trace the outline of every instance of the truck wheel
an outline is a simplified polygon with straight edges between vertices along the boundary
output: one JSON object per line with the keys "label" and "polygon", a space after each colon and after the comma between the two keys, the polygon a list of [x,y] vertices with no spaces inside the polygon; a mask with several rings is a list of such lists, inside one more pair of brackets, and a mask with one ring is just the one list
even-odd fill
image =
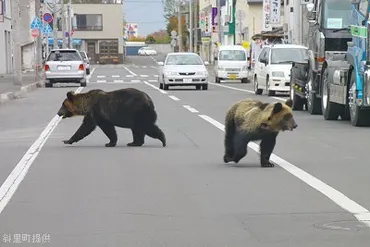
{"label": "truck wheel", "polygon": [[293,103],[292,105],[292,109],[295,110],[302,111],[303,109],[304,103],[305,103],[303,99],[295,93],[294,86],[294,84],[290,84],[290,97]]}
{"label": "truck wheel", "polygon": [[356,84],[355,75],[354,70],[352,74],[351,72],[350,87],[348,95],[348,98],[350,110],[350,115],[351,125],[356,127],[361,126],[369,126],[370,124],[370,114],[369,110],[366,110],[360,109],[360,107],[355,103],[357,98],[356,93]]}
{"label": "truck wheel", "polygon": [[307,105],[307,110],[311,115],[315,115],[322,114],[322,110],[320,106],[320,100],[316,95],[316,94],[312,92],[312,84],[314,77],[314,75],[310,65],[309,63],[308,70],[308,81],[306,85]]}
{"label": "truck wheel", "polygon": [[342,106],[333,102],[330,101],[330,84],[328,80],[328,69],[324,68],[322,76],[322,109],[323,115],[325,120],[337,120],[341,112]]}
{"label": "truck wheel", "polygon": [[266,83],[266,87],[267,95],[270,96],[274,96],[275,95],[275,91],[271,90],[270,89],[269,79],[267,76]]}
{"label": "truck wheel", "polygon": [[256,75],[254,78],[254,91],[256,95],[261,95],[263,91],[263,90],[258,88],[258,84],[257,77]]}

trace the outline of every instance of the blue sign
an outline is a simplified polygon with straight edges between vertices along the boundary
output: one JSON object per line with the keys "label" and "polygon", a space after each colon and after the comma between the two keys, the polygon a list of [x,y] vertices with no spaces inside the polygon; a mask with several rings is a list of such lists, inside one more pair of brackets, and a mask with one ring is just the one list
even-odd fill
{"label": "blue sign", "polygon": [[53,32],[53,31],[50,25],[49,24],[45,24],[42,29],[42,33],[45,34],[49,34]]}
{"label": "blue sign", "polygon": [[[74,45],[82,45],[82,40],[80,39],[71,39],[71,43]],[[48,43],[49,45],[53,45],[54,38],[53,37],[49,37],[48,39]],[[57,39],[58,44],[62,44],[62,39]]]}
{"label": "blue sign", "polygon": [[41,18],[35,17],[32,22],[30,26],[31,29],[37,29],[41,30],[43,28],[43,24],[41,20],[39,19]]}
{"label": "blue sign", "polygon": [[52,22],[53,20],[53,16],[49,13],[45,13],[43,16],[43,20],[48,23]]}

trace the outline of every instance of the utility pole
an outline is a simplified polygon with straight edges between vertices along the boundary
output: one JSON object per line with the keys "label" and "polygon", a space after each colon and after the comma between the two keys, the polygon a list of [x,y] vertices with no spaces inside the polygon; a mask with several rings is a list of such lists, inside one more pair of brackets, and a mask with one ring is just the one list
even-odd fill
{"label": "utility pole", "polygon": [[58,47],[58,35],[57,31],[58,27],[58,21],[57,4],[57,0],[54,0],[53,3],[53,28],[53,49],[57,49]]}
{"label": "utility pole", "polygon": [[20,0],[13,0],[10,2],[11,6],[11,23],[12,29],[11,27],[12,32],[11,33],[12,37],[13,49],[13,84],[16,85],[22,85],[22,79],[21,66],[22,68],[21,59],[21,53],[20,36],[21,28],[22,17],[20,5]]}
{"label": "utility pole", "polygon": [[181,23],[182,25],[181,16],[181,1],[183,0],[178,0],[178,14],[177,12],[178,16],[178,42],[179,52],[183,51],[182,50],[182,32]]}
{"label": "utility pole", "polygon": [[72,48],[71,43],[71,27],[72,29],[71,25],[72,27],[71,18],[71,8],[72,8],[71,4],[71,0],[69,0],[68,7],[68,48]]}
{"label": "utility pole", "polygon": [[62,48],[66,48],[66,41],[65,37],[66,29],[65,23],[66,25],[65,15],[64,4],[64,0],[60,0],[61,2],[61,8],[60,12],[61,11],[62,33]]}
{"label": "utility pole", "polygon": [[[36,41],[36,72],[35,70],[36,76],[36,80],[39,80],[39,77],[42,65],[42,39],[41,37],[42,33],[40,29],[40,34],[37,36]],[[35,3],[35,16],[41,19],[42,21],[42,15],[41,2],[36,0]]]}
{"label": "utility pole", "polygon": [[221,25],[222,27],[221,22],[221,0],[217,0],[217,17],[218,33],[218,42],[221,43],[222,43],[222,36],[221,34],[222,30]]}
{"label": "utility pole", "polygon": [[193,15],[192,4],[192,0],[189,0],[189,31],[190,29],[189,36],[189,51],[192,52],[193,52],[193,18],[192,13]]}
{"label": "utility pole", "polygon": [[195,0],[194,13],[194,23],[193,28],[194,38],[193,42],[194,46],[194,52],[197,53],[198,49],[198,18],[197,18],[199,14],[198,7],[198,1],[200,0]]}

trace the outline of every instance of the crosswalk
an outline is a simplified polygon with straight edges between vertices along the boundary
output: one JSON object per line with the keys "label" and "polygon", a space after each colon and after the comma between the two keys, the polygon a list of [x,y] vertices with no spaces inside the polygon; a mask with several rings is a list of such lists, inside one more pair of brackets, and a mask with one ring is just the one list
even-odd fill
{"label": "crosswalk", "polygon": [[102,83],[109,84],[111,83],[116,84],[118,83],[123,84],[142,83],[145,81],[149,82],[154,83],[158,82],[158,75],[137,75],[136,79],[135,76],[131,75],[122,75],[124,76],[118,75],[112,75],[108,76],[104,75],[96,75],[96,77],[94,76],[93,78],[89,78],[88,82],[91,83],[99,83],[104,84]]}
{"label": "crosswalk", "polygon": [[114,69],[121,69],[126,67],[127,68],[144,69],[156,69],[156,70],[160,67],[153,65],[144,65],[126,64],[111,64],[103,65],[105,64],[100,64],[98,65],[93,65],[91,66],[92,68],[97,67],[105,69],[109,68]]}

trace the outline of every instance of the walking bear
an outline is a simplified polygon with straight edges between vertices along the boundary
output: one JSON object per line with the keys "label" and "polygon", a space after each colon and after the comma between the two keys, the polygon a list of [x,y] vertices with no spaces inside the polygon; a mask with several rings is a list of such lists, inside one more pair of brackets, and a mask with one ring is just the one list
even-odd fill
{"label": "walking bear", "polygon": [[227,112],[225,120],[225,132],[224,147],[225,145],[224,162],[227,163],[233,161],[237,164],[247,153],[247,145],[250,141],[261,140],[260,147],[260,163],[261,167],[274,167],[274,164],[270,163],[269,159],[274,149],[276,143],[276,139],[280,131],[290,130],[291,131],[298,126],[294,120],[291,107],[292,107],[292,102],[289,98],[285,103],[264,103],[260,101],[251,99],[244,99],[234,104]]}
{"label": "walking bear", "polygon": [[68,140],[62,141],[66,144],[72,144],[81,140],[90,134],[98,125],[109,139],[109,143],[104,144],[107,147],[114,147],[117,143],[117,134],[114,126],[131,129],[133,137],[133,142],[126,144],[129,146],[142,146],[144,143],[145,134],[155,139],[160,139],[164,148],[166,145],[166,139],[165,135],[162,131],[155,123],[157,119],[157,114],[152,99],[145,92],[132,88],[127,88],[108,92],[98,89],[94,89],[84,93],[80,93],[76,94],[71,91],[66,94],[67,98],[63,101],[62,105],[57,114],[63,118],[67,118],[75,116],[84,116],[82,124],[72,137]]}

